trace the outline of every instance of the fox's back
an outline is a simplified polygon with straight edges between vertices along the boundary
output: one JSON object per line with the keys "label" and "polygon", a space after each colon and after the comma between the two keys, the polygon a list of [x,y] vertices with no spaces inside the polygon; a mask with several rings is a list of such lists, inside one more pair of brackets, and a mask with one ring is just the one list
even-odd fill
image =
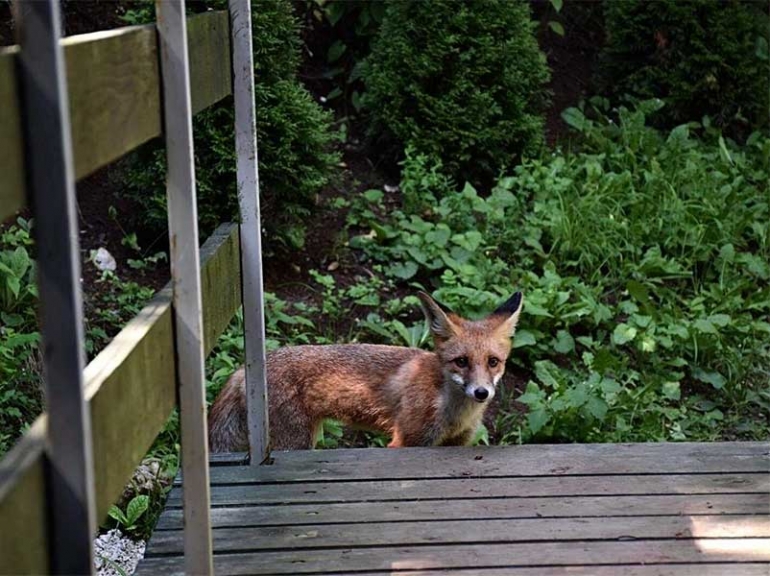
{"label": "fox's back", "polygon": [[346,344],[348,345],[300,346],[281,348],[269,354],[267,360],[270,407],[285,412],[298,407],[306,414],[321,418],[334,418],[380,429],[389,427],[393,412],[400,399],[394,378],[402,367],[413,362],[420,364],[431,361],[434,354],[414,348],[364,344]]}

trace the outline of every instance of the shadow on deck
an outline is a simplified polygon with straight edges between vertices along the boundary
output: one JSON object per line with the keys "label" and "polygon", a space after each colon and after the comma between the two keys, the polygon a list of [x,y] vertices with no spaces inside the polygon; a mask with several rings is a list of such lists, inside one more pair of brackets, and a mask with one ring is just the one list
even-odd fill
{"label": "shadow on deck", "polygon": [[[274,453],[273,465],[256,467],[242,465],[243,455],[217,456],[211,467],[214,562],[216,574],[482,574],[486,576],[560,574],[631,575],[770,575],[770,443],[676,444],[534,445],[510,447],[333,450]],[[167,574],[183,572],[181,486],[174,487],[137,574]]]}

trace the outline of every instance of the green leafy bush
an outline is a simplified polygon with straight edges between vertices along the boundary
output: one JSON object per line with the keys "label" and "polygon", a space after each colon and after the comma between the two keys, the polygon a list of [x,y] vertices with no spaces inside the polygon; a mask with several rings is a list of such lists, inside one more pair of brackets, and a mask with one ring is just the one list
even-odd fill
{"label": "green leafy bush", "polygon": [[[350,240],[373,260],[382,263],[388,277],[434,288],[436,296],[459,313],[472,315],[491,310],[514,286],[525,293],[525,311],[514,342],[514,370],[531,378],[519,401],[529,408],[525,418],[513,407],[511,395],[499,414],[498,433],[504,441],[547,439],[575,441],[630,441],[766,437],[770,402],[767,386],[770,363],[770,194],[770,139],[755,133],[742,148],[699,124],[682,125],[665,134],[647,126],[647,119],[660,105],[649,101],[634,110],[621,109],[617,117],[606,117],[606,103],[598,99],[593,121],[577,108],[566,111],[565,118],[580,130],[581,151],[526,161],[483,198],[469,184],[459,193],[431,199],[416,212],[396,211],[384,217],[379,195],[369,191],[352,208],[353,221],[372,230]],[[430,164],[409,155],[404,173],[418,180],[430,177]]]}
{"label": "green leafy bush", "polygon": [[389,1],[377,40],[362,72],[366,87],[364,104],[371,116],[371,136],[398,143],[400,152],[404,146],[413,146],[416,152],[442,159],[446,172],[461,181],[487,182],[525,155],[534,153],[542,142],[543,122],[542,111],[547,98],[544,86],[550,75],[534,36],[528,3],[499,0],[469,0],[461,2],[435,0],[430,2],[414,1]]}
{"label": "green leafy bush", "polygon": [[0,232],[0,455],[4,454],[23,430],[40,413],[42,401],[40,386],[41,373],[38,357],[39,334],[37,329],[36,314],[37,289],[35,282],[35,264],[29,252],[32,245],[31,222],[18,217],[17,222]]}
{"label": "green leafy bush", "polygon": [[[10,449],[13,443],[42,411],[42,369],[39,356],[40,336],[37,323],[37,306],[36,265],[33,251],[32,222],[19,217],[16,222],[0,231],[0,456]],[[84,295],[84,310],[86,314],[86,328],[85,347],[89,357],[93,357],[142,307],[153,294],[153,289],[134,282],[121,280],[116,272],[104,271],[97,281],[99,289]],[[145,258],[139,252],[136,259],[129,259],[128,264],[136,268],[151,270],[166,254],[160,253]],[[83,265],[92,266],[95,251]],[[125,241],[136,244],[134,235],[128,235]]]}
{"label": "green leafy bush", "polygon": [[628,94],[641,98],[661,97],[667,104],[659,115],[668,126],[709,115],[719,126],[736,128],[745,135],[751,126],[766,126],[768,119],[768,86],[770,82],[770,62],[768,58],[768,29],[767,7],[764,3],[714,0],[662,0],[654,2],[631,0],[604,2],[605,26],[607,41],[602,54],[601,80],[612,94]]}
{"label": "green leafy bush", "polygon": [[[320,108],[295,77],[300,61],[299,25],[288,0],[261,0],[252,12],[255,71],[255,95],[260,178],[264,227],[270,236],[294,247],[301,246],[304,241],[303,219],[310,214],[316,194],[328,181],[339,156],[330,149],[334,139],[330,115]],[[201,232],[204,237],[220,223],[237,217],[236,164],[234,141],[234,115],[232,99],[228,100],[198,115],[194,120],[194,138],[198,203]],[[129,193],[142,203],[148,220],[160,227],[165,226],[166,219],[164,177],[165,171],[165,151],[157,144],[137,155],[130,170]],[[154,14],[149,10],[141,13],[133,12],[132,19],[153,20]],[[226,9],[226,1],[212,0],[205,4],[213,8]]]}

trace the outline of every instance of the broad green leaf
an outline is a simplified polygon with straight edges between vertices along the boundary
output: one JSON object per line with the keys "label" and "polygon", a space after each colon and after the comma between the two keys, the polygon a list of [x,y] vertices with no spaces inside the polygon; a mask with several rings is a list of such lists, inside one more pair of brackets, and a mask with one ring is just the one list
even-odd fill
{"label": "broad green leaf", "polygon": [[735,258],[735,250],[733,244],[725,244],[720,250],[719,257],[723,260],[727,262],[732,262]]}
{"label": "broad green leaf", "polygon": [[641,338],[641,349],[643,352],[650,353],[655,351],[657,347],[657,343],[655,339],[652,335],[648,334],[644,334]]}
{"label": "broad green leaf", "polygon": [[582,382],[567,390],[564,396],[571,408],[578,408],[586,404],[589,398],[588,390],[585,383]]}
{"label": "broad green leaf", "polygon": [[135,524],[148,508],[149,506],[149,496],[145,495],[137,495],[128,504],[126,512],[126,517],[129,524]]}
{"label": "broad green leaf", "polygon": [[525,308],[527,315],[547,317],[550,318],[554,316],[550,313],[542,307],[533,303],[525,301]]}
{"label": "broad green leaf", "polygon": [[368,202],[373,204],[377,204],[382,201],[384,194],[382,190],[376,189],[369,189],[362,194]]}
{"label": "broad green leaf", "polygon": [[116,505],[112,505],[108,511],[108,515],[119,523],[125,525],[129,524],[128,523],[126,516]]}
{"label": "broad green leaf", "polygon": [[600,421],[604,420],[608,411],[608,407],[607,403],[603,400],[595,396],[591,396],[588,400],[586,404],[586,408],[591,415]]}
{"label": "broad green leaf", "polygon": [[637,330],[636,328],[625,323],[622,323],[617,326],[613,332],[612,339],[613,343],[617,345],[623,345],[633,340],[637,334]]}
{"label": "broad green leaf", "polygon": [[6,280],[8,287],[12,293],[14,297],[18,297],[21,287],[19,278],[14,277],[8,277]]}
{"label": "broad green leaf", "polygon": [[716,389],[722,389],[726,382],[726,381],[723,375],[716,371],[706,371],[698,367],[693,370],[692,375],[696,379],[709,384]]}
{"label": "broad green leaf", "polygon": [[536,344],[537,340],[533,333],[525,329],[516,331],[513,344],[513,348],[519,348],[529,346]]}
{"label": "broad green leaf", "polygon": [[671,400],[680,400],[681,396],[680,382],[664,382],[662,389],[662,391],[665,397]]}
{"label": "broad green leaf", "polygon": [[438,247],[445,247],[451,235],[451,230],[445,225],[439,224],[436,229],[429,232],[425,235],[425,242]]}
{"label": "broad green leaf", "polygon": [[572,353],[575,349],[575,342],[573,338],[568,331],[564,330],[558,330],[556,340],[553,346],[555,351],[562,354]]}
{"label": "broad green leaf", "polygon": [[345,13],[346,8],[343,2],[329,2],[324,8],[324,12],[331,25],[334,26],[342,17]]}
{"label": "broad green leaf", "polygon": [[565,35],[565,31],[563,26],[560,22],[556,21],[549,21],[548,25],[551,30],[558,35],[563,37]]}
{"label": "broad green leaf", "polygon": [[562,119],[569,125],[577,130],[582,132],[586,126],[586,118],[582,111],[574,107],[570,107],[562,112]]}
{"label": "broad green leaf", "polygon": [[719,327],[723,327],[727,326],[730,322],[731,318],[728,314],[715,314],[708,317],[708,321],[714,325]]}
{"label": "broad green leaf", "polygon": [[635,280],[630,280],[626,286],[628,292],[635,300],[641,304],[648,304],[650,301],[650,297],[648,289],[641,283]]}
{"label": "broad green leaf", "polygon": [[556,12],[560,12],[562,8],[563,4],[563,0],[550,0],[550,2],[553,7],[556,11]]}
{"label": "broad green leaf", "polygon": [[545,425],[549,421],[549,416],[544,408],[539,408],[528,413],[528,424],[530,429],[533,434],[537,434]]}
{"label": "broad green leaf", "polygon": [[702,318],[697,320],[693,324],[693,326],[698,332],[712,334],[716,334],[718,333],[714,324],[708,319]]}
{"label": "broad green leaf", "polygon": [[388,269],[389,274],[398,278],[405,280],[412,278],[418,272],[418,265],[412,261],[406,261],[393,264]]}
{"label": "broad green leaf", "polygon": [[529,381],[526,388],[525,393],[516,398],[516,401],[526,404],[530,406],[541,403],[545,393],[541,391],[536,383],[532,381]]}
{"label": "broad green leaf", "polygon": [[547,361],[539,361],[535,363],[535,374],[540,382],[549,387],[555,389],[559,387],[558,382],[554,373],[558,371],[555,365]]}
{"label": "broad green leaf", "polygon": [[613,379],[605,377],[602,380],[599,385],[602,391],[606,395],[614,395],[619,393],[622,389],[619,383]]}

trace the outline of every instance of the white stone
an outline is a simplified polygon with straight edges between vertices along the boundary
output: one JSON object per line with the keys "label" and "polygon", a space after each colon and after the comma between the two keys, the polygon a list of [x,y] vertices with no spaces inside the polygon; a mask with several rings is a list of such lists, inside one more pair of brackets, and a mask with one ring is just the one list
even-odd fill
{"label": "white stone", "polygon": [[125,536],[117,529],[113,529],[108,532],[97,537],[94,542],[94,564],[98,576],[122,576],[119,570],[114,566],[120,567],[124,574],[133,574],[139,562],[144,557],[145,541],[135,541]]}
{"label": "white stone", "polygon": [[100,247],[93,256],[93,262],[98,269],[104,271],[115,271],[117,266],[115,258],[104,248]]}

